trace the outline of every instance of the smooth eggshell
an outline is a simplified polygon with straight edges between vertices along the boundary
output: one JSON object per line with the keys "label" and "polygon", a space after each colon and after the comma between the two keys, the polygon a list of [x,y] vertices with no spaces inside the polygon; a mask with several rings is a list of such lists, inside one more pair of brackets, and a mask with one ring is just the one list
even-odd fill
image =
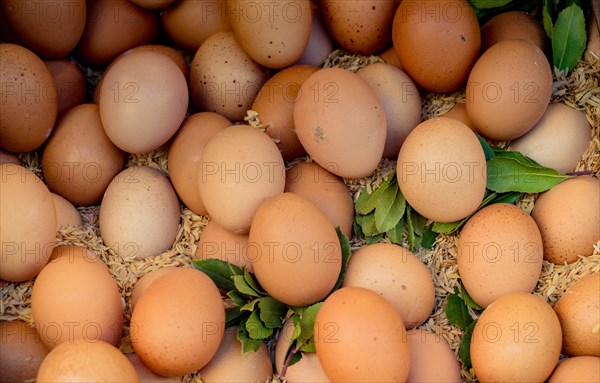
{"label": "smooth eggshell", "polygon": [[141,258],[158,255],[171,248],[175,240],[180,220],[180,207],[176,194],[167,178],[158,170],[144,166],[132,166],[119,173],[109,185],[100,206],[99,219],[99,229],[105,244],[113,249],[119,256]]}
{"label": "smooth eggshell", "polygon": [[4,164],[4,163],[17,165],[21,165],[21,162],[19,158],[18,154],[6,151],[2,149],[0,149],[0,164]]}
{"label": "smooth eggshell", "polygon": [[338,278],[341,268],[342,257],[340,243],[333,225],[320,209],[307,199],[294,193],[287,192],[270,198],[260,205],[253,219],[249,235],[248,257],[253,267],[256,278],[264,289],[274,298],[291,306],[306,306],[322,300],[330,293]]}
{"label": "smooth eggshell", "polygon": [[422,122],[409,133],[399,152],[397,166],[397,178],[399,186],[407,201],[417,212],[429,219],[439,222],[451,222],[463,219],[476,211],[484,197],[486,186],[486,161],[484,152],[476,135],[464,124],[457,120],[445,117],[439,117]]}
{"label": "smooth eggshell", "polygon": [[562,347],[563,353],[572,356],[580,356],[587,355],[600,357],[600,332],[598,329],[600,322],[600,272],[595,272],[578,280],[570,286],[558,301],[554,307],[554,309],[560,321],[563,332],[563,340]]}
{"label": "smooth eggshell", "polygon": [[188,208],[198,215],[204,215],[208,213],[200,195],[198,177],[200,173],[199,164],[204,148],[210,139],[223,129],[232,125],[231,121],[217,113],[209,112],[201,112],[189,116],[183,123],[176,134],[169,148],[167,156],[168,158],[169,176],[179,197]]}
{"label": "smooth eggshell", "polygon": [[123,57],[127,55],[142,51],[150,51],[163,54],[168,57],[178,66],[185,78],[187,78],[189,74],[189,70],[188,63],[182,52],[172,47],[164,45],[154,44],[147,44],[145,45],[139,45],[128,50],[122,53],[119,57]]}
{"label": "smooth eggshell", "polygon": [[481,51],[483,52],[496,43],[503,40],[514,39],[521,39],[526,40],[536,45],[540,50],[544,51],[546,43],[546,35],[544,29],[539,21],[528,13],[519,11],[510,11],[501,13],[491,18],[481,28]]}
{"label": "smooth eggshell", "polygon": [[46,264],[54,247],[56,238],[56,210],[49,191],[40,178],[30,171],[19,165],[6,163],[0,165],[0,228],[0,279],[13,282],[19,282],[29,280],[39,273]]}
{"label": "smooth eggshell", "polygon": [[208,259],[217,259],[231,263],[241,267],[245,267],[249,272],[253,272],[252,265],[249,261],[248,254],[248,234],[237,234],[229,232],[222,228],[212,219],[204,228],[201,233],[194,258],[203,260]]}
{"label": "smooth eggshell", "polygon": [[50,190],[62,196],[76,206],[88,206],[93,205],[100,201],[111,180],[122,170],[125,162],[125,153],[114,145],[107,136],[102,125],[98,106],[94,104],[81,104],[68,111],[60,120],[44,149],[42,156],[42,169],[45,181]]}
{"label": "smooth eggshell", "polygon": [[463,103],[456,103],[453,107],[446,112],[440,116],[446,117],[453,118],[465,124],[472,130],[476,133],[475,126],[469,117],[466,109],[466,105]]}
{"label": "smooth eggshell", "polygon": [[422,329],[418,329],[408,332],[407,336],[411,357],[411,363],[407,380],[408,382],[435,383],[443,382],[448,383],[459,383],[462,381],[461,376],[461,368],[456,356],[450,347],[442,338],[437,335]]}
{"label": "smooth eggshell", "polygon": [[579,256],[588,256],[593,254],[593,246],[600,238],[600,180],[590,176],[582,176],[565,180],[548,191],[540,195],[536,201],[531,214],[539,227],[543,239],[545,259],[556,264],[571,263],[575,262]]}
{"label": "smooth eggshell", "polygon": [[132,2],[142,8],[152,10],[156,10],[163,9],[167,7],[175,2],[175,0],[129,0]]}
{"label": "smooth eggshell", "polygon": [[340,68],[327,68],[317,71],[305,80],[301,88],[294,107],[294,124],[300,141],[307,152],[319,165],[336,175],[347,178],[360,178],[371,174],[376,168],[382,158],[386,137],[386,121],[384,108],[379,98],[366,81],[354,73]]}
{"label": "smooth eggshell", "polygon": [[218,288],[206,274],[192,268],[177,268],[159,278],[148,287],[135,306],[131,319],[131,340],[135,352],[152,371],[166,377],[174,377],[192,373],[205,366],[216,353],[223,337],[225,322],[225,311]]}
{"label": "smooth eggshell", "polygon": [[400,62],[398,55],[396,51],[392,45],[380,52],[379,55],[386,63],[391,65],[401,70],[405,70]]}
{"label": "smooth eggshell", "polygon": [[130,298],[131,306],[135,307],[140,298],[150,285],[156,281],[160,277],[170,272],[175,269],[172,267],[164,267],[162,268],[156,269],[148,273],[143,275],[135,284]]}
{"label": "smooth eggshell", "polygon": [[324,301],[317,314],[315,322],[315,345],[317,355],[326,374],[331,381],[384,382],[405,382],[408,375],[411,357],[404,324],[401,317],[390,303],[373,291],[358,287],[344,287],[334,292]]}
{"label": "smooth eggshell", "polygon": [[74,227],[80,227],[83,225],[81,216],[77,210],[69,201],[57,194],[51,193],[52,198],[55,206],[56,211],[57,223],[57,230],[60,230],[61,227],[65,227],[69,226]]}
{"label": "smooth eggshell", "polygon": [[433,309],[435,302],[435,292],[432,278],[426,266],[411,252],[398,245],[387,243],[379,243],[362,247],[351,256],[342,286],[350,286],[367,288],[375,292],[387,300],[400,314],[407,329],[415,328],[427,320]]}
{"label": "smooth eggshell", "polygon": [[580,356],[567,359],[558,364],[558,365],[548,380],[547,383],[596,383],[600,381],[600,357],[588,356]]}
{"label": "smooth eggshell", "polygon": [[0,382],[22,382],[34,379],[43,360],[49,351],[42,342],[34,327],[21,320],[16,320],[12,321],[4,321],[0,322],[0,364],[2,368],[0,371]]}
{"label": "smooth eggshell", "polygon": [[165,382],[176,383],[180,383],[181,381],[180,377],[164,377],[157,374],[153,372],[150,368],[146,366],[140,358],[134,353],[124,354],[135,369],[141,383],[158,383]]}
{"label": "smooth eggshell", "polygon": [[134,367],[121,351],[114,346],[102,341],[91,342],[84,339],[78,339],[73,342],[63,343],[51,351],[41,364],[36,381],[41,383],[60,382],[140,382],[139,378]]}
{"label": "smooth eggshell", "polygon": [[86,79],[81,69],[75,63],[68,59],[60,59],[58,60],[48,60],[44,61],[45,64],[52,76],[57,88],[57,95],[58,99],[57,104],[59,116],[63,114],[70,109],[78,105],[85,103],[87,94]]}
{"label": "smooth eggshell", "polygon": [[77,246],[59,246],[54,250],[52,259],[36,278],[32,289],[31,310],[36,328],[43,342],[51,349],[63,343],[72,343],[76,338],[91,343],[101,340],[116,346],[121,338],[121,331],[123,324],[123,316],[121,298],[117,284],[110,274],[108,268],[97,255],[83,247]]}
{"label": "smooth eggshell", "polygon": [[528,293],[512,293],[499,298],[483,311],[474,328],[470,346],[470,353],[474,371],[480,382],[543,382],[550,376],[559,359],[562,335],[559,321],[551,306],[540,298]]}
{"label": "smooth eggshell", "polygon": [[300,65],[307,65],[320,66],[334,49],[332,38],[329,35],[322,18],[320,12],[313,2],[311,2],[312,14],[311,31],[308,43],[302,55],[295,64]]}
{"label": "smooth eggshell", "polygon": [[555,169],[563,173],[573,172],[590,143],[591,135],[591,128],[584,111],[578,110],[561,103],[554,103],[549,105],[538,123],[526,134],[511,142],[510,150],[518,151],[534,160],[543,166]]}
{"label": "smooth eggshell", "polygon": [[529,215],[519,208],[510,204],[496,203],[481,209],[467,221],[460,234],[458,245],[458,271],[464,286],[473,300],[482,307],[486,307],[492,302],[500,297],[509,293],[518,292],[530,293],[534,289],[541,274],[543,259],[542,237],[536,223]]}
{"label": "smooth eggshell", "polygon": [[248,233],[254,215],[260,204],[268,198],[282,193],[285,186],[285,172],[283,159],[275,143],[263,132],[247,125],[234,125],[223,130],[216,135],[207,143],[200,161],[198,183],[201,197],[210,216],[224,229],[234,233],[241,234]]}

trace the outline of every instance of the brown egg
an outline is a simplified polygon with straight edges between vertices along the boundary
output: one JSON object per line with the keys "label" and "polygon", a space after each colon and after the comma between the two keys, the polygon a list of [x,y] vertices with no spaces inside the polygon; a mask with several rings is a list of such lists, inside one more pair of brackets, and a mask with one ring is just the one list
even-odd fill
{"label": "brown egg", "polygon": [[331,291],[337,281],[341,268],[341,249],[339,240],[332,224],[319,208],[305,198],[293,193],[284,193],[267,199],[257,211],[250,227],[248,256],[260,285],[274,298],[291,306],[306,306],[324,299]]}
{"label": "brown egg", "polygon": [[2,191],[0,198],[0,279],[12,282],[19,282],[29,280],[38,274],[46,264],[55,245],[56,231],[56,211],[49,191],[42,181],[35,174],[21,166],[6,163],[0,165],[0,187]]}
{"label": "brown egg", "polygon": [[9,152],[2,149],[0,149],[0,164],[8,164],[21,165],[21,162],[18,155],[15,153]]}
{"label": "brown egg", "polygon": [[546,35],[541,23],[528,13],[519,11],[510,11],[501,13],[493,17],[481,27],[481,51],[483,52],[496,43],[503,40],[514,39],[522,39],[530,42],[537,46],[540,50],[545,51]]}
{"label": "brown egg", "polygon": [[311,12],[312,18],[310,35],[308,43],[302,55],[295,64],[300,65],[305,65],[320,66],[334,49],[333,41],[328,32],[325,25],[320,12],[315,2],[311,2]]}
{"label": "brown egg", "polygon": [[7,0],[0,2],[0,6],[8,24],[15,36],[21,41],[23,45],[39,55],[49,58],[57,58],[66,56],[75,48],[82,35],[86,21],[86,0],[71,0],[67,1],[53,0],[38,1],[34,0]]}
{"label": "brown egg", "polygon": [[600,357],[600,333],[599,329],[600,323],[600,272],[595,272],[578,280],[569,287],[556,304],[554,309],[560,321],[563,332],[563,336],[562,351],[566,354],[572,356],[580,356],[587,355]]}
{"label": "brown egg", "polygon": [[404,71],[404,68],[403,68],[397,53],[393,46],[393,45],[387,48],[379,53],[379,55],[386,63],[391,65],[399,69]]}
{"label": "brown egg", "polygon": [[131,340],[135,352],[150,369],[161,376],[174,377],[194,372],[206,365],[216,353],[223,337],[225,322],[225,311],[218,288],[206,274],[191,268],[177,268],[159,278],[148,287],[135,306],[131,319]]}
{"label": "brown egg", "polygon": [[50,189],[68,200],[76,206],[86,206],[93,205],[99,202],[112,179],[123,169],[125,158],[125,153],[116,147],[108,138],[102,125],[98,106],[94,104],[82,104],[71,109],[61,118],[43,151],[42,166],[45,181]]}
{"label": "brown egg", "polygon": [[401,317],[391,304],[373,291],[358,287],[345,287],[336,291],[327,298],[320,308],[315,321],[315,343],[317,355],[326,374],[331,381],[384,382],[405,382],[408,375],[411,357],[404,324]]}
{"label": "brown egg", "polygon": [[600,358],[592,356],[580,356],[566,359],[558,365],[548,380],[547,383],[596,383],[600,381]]}
{"label": "brown egg", "polygon": [[261,124],[266,126],[266,132],[277,144],[284,160],[289,161],[299,157],[305,154],[305,150],[299,140],[295,130],[293,114],[294,105],[301,86],[306,79],[319,69],[313,66],[297,65],[282,70],[269,79],[262,87],[256,96],[250,109],[257,111]]}
{"label": "brown egg", "polygon": [[29,381],[35,379],[40,365],[49,351],[41,341],[39,335],[34,328],[24,321],[18,320],[12,321],[4,321],[0,322],[0,364],[2,368],[0,371],[0,382],[4,383]]}
{"label": "brown egg", "polygon": [[501,141],[511,140],[523,135],[532,128],[540,119],[544,113],[549,103],[552,90],[552,72],[547,59],[542,51],[536,46],[524,40],[504,40],[495,44],[482,54],[473,67],[466,86],[466,106],[468,114],[479,133],[490,139]]}
{"label": "brown egg", "polygon": [[386,141],[383,156],[387,158],[396,159],[400,149],[409,132],[417,126],[421,121],[421,99],[417,88],[408,75],[399,69],[389,64],[383,63],[375,63],[362,68],[356,73],[368,83],[377,94],[383,106],[386,118],[387,128]]}
{"label": "brown egg", "polygon": [[542,238],[535,222],[528,214],[514,205],[497,203],[490,205],[482,209],[470,218],[461,231],[458,244],[458,269],[462,282],[472,299],[479,305],[485,308],[492,302],[500,297],[509,293],[520,292],[530,293],[534,289],[541,274],[543,258]]}
{"label": "brown egg", "polygon": [[294,329],[293,320],[289,319],[285,322],[277,338],[277,342],[275,348],[274,362],[276,370],[280,377],[289,383],[327,383],[329,380],[322,368],[316,353],[312,352],[301,352],[302,356],[300,361],[292,365],[287,367],[284,375],[282,375],[283,371],[283,366],[290,348]]}
{"label": "brown egg", "polygon": [[150,368],[146,366],[138,356],[134,353],[124,354],[135,369],[141,383],[156,383],[163,382],[180,383],[181,381],[180,377],[164,377],[157,374],[153,372]]}
{"label": "brown egg", "polygon": [[461,383],[461,368],[456,356],[448,344],[439,336],[419,328],[408,332],[407,337],[411,356],[410,360],[411,362],[407,382],[435,383],[444,382],[449,383]]}
{"label": "brown egg", "polygon": [[561,103],[554,103],[549,105],[538,123],[526,134],[511,142],[510,149],[518,151],[529,157],[544,166],[566,173],[573,171],[590,143],[591,133],[591,128],[584,111],[578,110]]}
{"label": "brown egg", "polygon": [[199,167],[198,183],[201,197],[210,216],[224,229],[233,233],[241,234],[248,233],[254,215],[260,204],[268,198],[282,193],[285,186],[285,172],[284,163],[278,148],[268,135],[257,129],[246,125],[235,125],[225,129],[212,138],[204,148]]}
{"label": "brown egg", "polygon": [[544,258],[556,264],[573,263],[581,256],[590,256],[593,252],[593,246],[600,238],[600,184],[600,180],[591,176],[580,176],[562,182],[543,194],[536,200],[534,208],[531,214],[539,227],[542,235],[544,248]]}
{"label": "brown egg", "polygon": [[476,128],[470,119],[467,112],[465,103],[455,103],[455,105],[445,113],[441,116],[446,117],[453,118],[461,122],[466,125],[472,130],[477,133]]}
{"label": "brown egg", "polygon": [[78,105],[85,103],[87,90],[86,85],[86,80],[80,68],[74,63],[67,59],[62,59],[58,60],[48,60],[44,61],[45,64],[52,76],[57,88],[57,104],[58,115],[61,115],[68,110]]}
{"label": "brown egg", "polygon": [[379,0],[358,1],[336,0],[323,0],[320,5],[325,23],[330,34],[342,48],[353,53],[369,55],[379,51],[389,43],[391,38],[391,28],[396,6],[396,2],[392,0],[379,1]]}
{"label": "brown egg", "polygon": [[100,340],[92,342],[85,339],[78,339],[73,342],[64,343],[52,350],[41,364],[36,380],[40,383],[61,382],[104,382],[127,383],[140,382],[134,367],[118,348]]}
{"label": "brown egg", "polygon": [[100,206],[99,219],[99,227],[104,243],[122,257],[134,257],[140,259],[150,256],[158,255],[172,247],[178,230],[180,218],[180,208],[176,194],[167,178],[158,170],[144,166],[133,166],[124,170],[113,179],[106,190],[105,194]]}
{"label": "brown egg", "polygon": [[444,0],[428,1],[420,0],[401,3],[394,16],[392,32],[393,45],[397,52],[402,66],[415,82],[428,90],[435,92],[450,92],[456,90],[465,84],[472,68],[479,55],[480,45],[480,30],[476,15],[467,1],[463,0]]}
{"label": "brown egg", "polygon": [[140,298],[150,285],[154,283],[157,279],[166,274],[170,272],[175,269],[172,267],[164,267],[162,268],[156,269],[144,275],[136,282],[132,291],[131,298],[131,304],[134,308]]}
{"label": "brown egg", "polygon": [[190,72],[190,93],[195,106],[199,110],[217,112],[234,122],[242,121],[246,115],[246,111],[250,108],[256,95],[268,78],[267,70],[254,61],[243,49],[233,33],[230,31],[216,32],[202,44],[196,53],[192,62]]}
{"label": "brown egg", "polygon": [[149,51],[140,51],[122,57],[112,66],[105,76],[99,100],[100,115],[106,134],[117,147],[129,153],[143,153],[151,151],[166,143],[175,133],[185,118],[188,106],[188,90],[186,80],[178,66],[171,59],[160,53]]}
{"label": "brown egg", "polygon": [[0,44],[0,82],[2,86],[2,108],[0,108],[0,147],[6,150],[14,152],[29,152],[39,147],[48,137],[54,125],[57,114],[57,89],[51,74],[41,59],[28,49],[14,44]]}
{"label": "brown egg", "polygon": [[123,319],[121,299],[116,282],[112,278],[107,267],[97,255],[83,247],[77,246],[59,246],[53,252],[52,259],[36,278],[32,289],[31,310],[36,329],[45,345],[51,349],[62,343],[71,343],[76,339],[82,339],[86,342],[92,343],[101,340],[116,346],[121,338]]}
{"label": "brown egg", "polygon": [[241,342],[237,340],[237,327],[231,327],[226,329],[220,346],[217,352],[210,362],[199,371],[199,375],[204,383],[225,383],[227,382],[236,383],[244,381],[249,382],[265,382],[270,380],[273,375],[273,369],[268,349],[264,342],[257,351],[253,351],[243,354]]}
{"label": "brown egg", "polygon": [[200,237],[194,259],[217,259],[231,263],[241,267],[246,267],[249,272],[253,272],[252,264],[249,261],[248,254],[248,234],[237,234],[229,232],[218,225],[215,221],[211,220],[202,231]]}
{"label": "brown egg", "polygon": [[347,178],[359,178],[367,176],[375,170],[381,159],[386,139],[386,121],[383,106],[379,98],[366,81],[354,73],[340,68],[327,68],[318,71],[304,81],[294,107],[294,123],[299,140],[310,156],[322,167],[339,176]]}
{"label": "brown egg", "polygon": [[168,158],[169,176],[179,197],[188,208],[197,214],[204,215],[208,213],[201,198],[199,189],[200,159],[205,147],[209,140],[222,130],[232,125],[231,121],[217,113],[209,112],[201,112],[189,116],[184,122],[176,134],[168,150]]}
{"label": "brown egg", "polygon": [[485,155],[477,137],[467,126],[459,121],[445,117],[439,117],[422,122],[409,133],[400,150],[397,165],[397,178],[400,189],[409,204],[422,215],[434,221],[443,222],[451,222],[463,219],[476,211],[484,197],[486,186],[486,164]]}
{"label": "brown egg", "polygon": [[146,45],[140,45],[130,49],[122,53],[119,57],[123,57],[130,54],[143,51],[149,51],[153,52],[160,53],[170,58],[179,68],[183,74],[186,79],[189,74],[189,69],[187,61],[181,52],[169,46],[164,45],[150,44]]}
{"label": "brown egg", "polygon": [[77,210],[69,201],[57,194],[51,192],[51,196],[55,205],[57,222],[57,230],[64,226],[79,227],[83,225],[81,216]]}
{"label": "brown egg", "polygon": [[352,230],[354,215],[354,205],[352,197],[343,180],[323,168],[314,162],[299,163],[289,168],[286,173],[286,184],[285,191],[295,193],[304,197],[314,204],[327,216],[334,227],[338,227],[348,238],[352,238]]}
{"label": "brown egg", "polygon": [[[108,64],[119,55],[125,51],[138,45],[147,44],[155,39],[158,32],[158,16],[152,12],[139,7],[130,1],[96,0],[88,4],[85,28],[78,47],[78,53],[83,60],[91,65],[102,66]],[[139,69],[145,67],[140,65]]]}
{"label": "brown egg", "polygon": [[584,59],[587,61],[592,62],[594,58],[600,58],[600,29],[598,26],[597,16],[593,12],[590,18],[587,22],[587,44],[586,49],[584,53]]}
{"label": "brown egg", "polygon": [[351,256],[342,286],[350,286],[368,288],[387,300],[399,313],[407,329],[415,328],[427,320],[433,309],[435,302],[435,293],[432,278],[426,266],[411,252],[400,246],[388,243],[380,243],[362,247]]}
{"label": "brown egg", "polygon": [[169,7],[161,12],[161,23],[166,33],[173,42],[178,46],[190,52],[195,52],[207,38],[216,33],[222,31],[226,31],[231,29],[226,12],[226,4],[224,1],[204,0],[178,0]]}
{"label": "brown egg", "polygon": [[480,382],[541,382],[546,380],[550,375],[559,359],[562,335],[559,321],[551,306],[540,298],[529,293],[512,293],[499,298],[483,311],[474,328],[470,346],[470,355],[475,375]]}
{"label": "brown egg", "polygon": [[142,8],[152,10],[156,10],[163,9],[171,5],[176,0],[129,0],[132,2]]}

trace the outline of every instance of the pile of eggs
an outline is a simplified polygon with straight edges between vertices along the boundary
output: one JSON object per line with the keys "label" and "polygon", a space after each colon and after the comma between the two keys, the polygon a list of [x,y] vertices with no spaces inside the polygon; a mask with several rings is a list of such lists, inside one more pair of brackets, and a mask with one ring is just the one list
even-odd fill
{"label": "pile of eggs", "polygon": [[[122,337],[125,302],[106,265],[88,248],[56,244],[56,231],[63,225],[82,226],[77,208],[99,205],[99,232],[105,245],[126,260],[156,256],[172,248],[179,228],[182,204],[196,214],[211,216],[197,246],[197,259],[219,258],[249,269],[269,295],[290,306],[306,306],[323,300],[314,327],[316,353],[304,353],[300,362],[285,369],[287,382],[332,381],[461,382],[461,366],[444,339],[421,328],[435,307],[436,291],[430,272],[416,255],[396,244],[369,244],[353,253],[341,288],[332,293],[342,267],[342,253],[335,226],[351,239],[353,232],[353,199],[344,181],[373,175],[383,158],[397,160],[397,181],[408,203],[429,221],[454,222],[474,214],[461,231],[458,246],[458,274],[474,301],[484,309],[472,334],[471,359],[479,381],[599,381],[600,361],[600,272],[575,282],[554,307],[533,294],[545,260],[560,265],[591,255],[600,235],[600,181],[591,175],[571,178],[540,196],[531,215],[513,205],[496,204],[477,211],[486,191],[486,159],[475,132],[493,141],[511,141],[510,146],[546,166],[571,173],[589,144],[592,130],[583,112],[560,103],[550,104],[552,77],[544,31],[538,21],[525,13],[509,12],[496,16],[481,27],[467,1],[317,0],[125,0],[69,1],[1,0],[0,7],[0,75],[2,87],[0,117],[0,279],[10,284],[33,280],[31,308],[35,329],[20,321],[1,322],[0,381],[144,381],[174,378],[197,371],[204,382],[263,381],[283,370],[293,332],[292,320],[285,321],[271,356],[266,346],[245,354],[233,328],[226,329],[222,293],[208,276],[192,268],[163,268],[142,276],[131,293],[130,339],[136,354],[124,354],[117,348]],[[422,96],[429,92],[452,92],[465,89],[465,99],[443,116],[421,121]],[[355,71],[321,65],[335,48],[362,55],[378,55],[384,59]],[[128,154],[142,154],[166,147],[169,175],[147,166],[125,166]],[[39,152],[43,179],[22,165],[16,153]],[[71,59],[102,74],[92,93],[87,89],[86,74]],[[571,357],[557,365],[561,352]],[[312,162],[294,161],[308,154]]]}

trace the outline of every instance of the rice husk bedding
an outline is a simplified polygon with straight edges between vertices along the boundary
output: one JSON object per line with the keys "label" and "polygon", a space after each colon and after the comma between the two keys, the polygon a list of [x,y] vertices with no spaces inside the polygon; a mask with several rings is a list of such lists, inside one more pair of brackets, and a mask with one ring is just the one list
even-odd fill
{"label": "rice husk bedding", "polygon": [[[106,263],[121,293],[125,322],[120,348],[125,353],[133,352],[129,337],[129,321],[131,317],[130,298],[134,284],[146,273],[163,267],[190,267],[201,234],[210,217],[196,215],[182,204],[180,224],[173,247],[160,255],[139,260],[132,257],[118,257],[112,249],[104,245],[99,233],[98,224],[99,206],[78,208],[84,223],[83,228],[62,227],[57,234],[57,245],[74,245],[83,246],[92,251]],[[592,135],[589,146],[577,166],[576,171],[588,171],[600,179],[600,58],[592,56],[586,61],[582,61],[571,74],[555,72],[552,102],[563,102],[575,108],[584,110],[592,128]],[[436,300],[434,309],[429,319],[421,327],[441,336],[457,353],[463,331],[448,322],[445,312],[447,298],[457,285],[459,276],[457,270],[457,235],[439,235],[432,250],[421,249],[416,254],[429,268],[435,286]],[[583,257],[570,265],[554,265],[544,260],[543,269],[534,293],[553,305],[574,282],[591,273],[600,271],[600,241],[594,245],[593,256]],[[33,281],[18,283],[2,282],[0,314],[0,320],[4,321],[20,319],[33,324],[30,306]],[[422,114],[424,119],[441,115],[458,102],[464,102],[464,90],[449,94],[427,94],[423,96]],[[364,190],[371,191],[395,168],[395,161],[382,160],[376,172],[367,178],[344,181],[355,198]],[[365,57],[337,50],[331,54],[323,66],[336,66],[355,71],[370,63],[382,61],[378,56]],[[129,156],[127,165],[146,165],[160,170],[168,176],[167,147],[162,147],[146,154]],[[20,155],[23,165],[42,178],[40,150]],[[527,195],[517,204],[529,213],[534,206],[536,195]],[[91,90],[100,73],[84,67]],[[250,111],[246,122],[257,128],[261,127],[258,117]],[[463,365],[462,372],[463,381],[470,382],[475,381],[472,371],[465,370]],[[198,374],[192,374],[182,377],[182,382],[202,382]],[[353,251],[365,245],[363,240],[355,238],[350,242]],[[301,161],[310,161],[310,158],[300,158],[287,165]],[[279,378],[275,375],[271,381],[279,383]],[[493,143],[505,147],[507,143]]]}

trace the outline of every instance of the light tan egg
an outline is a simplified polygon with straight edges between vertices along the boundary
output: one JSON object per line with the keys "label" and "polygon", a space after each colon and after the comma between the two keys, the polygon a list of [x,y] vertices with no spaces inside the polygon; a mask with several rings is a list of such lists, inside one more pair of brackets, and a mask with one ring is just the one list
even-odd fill
{"label": "light tan egg", "polygon": [[81,69],[75,63],[68,59],[61,59],[57,60],[45,60],[44,62],[52,76],[57,88],[57,110],[59,116],[63,114],[70,109],[78,105],[85,103],[87,94],[86,79]]}
{"label": "light tan egg", "polygon": [[591,128],[584,111],[578,110],[561,103],[554,103],[549,105],[538,123],[528,132],[510,143],[510,149],[518,151],[529,157],[544,166],[566,173],[573,171],[590,143],[591,137]]}
{"label": "light tan egg", "polygon": [[153,372],[150,368],[146,366],[140,358],[134,353],[124,354],[135,369],[141,383],[157,383],[166,382],[177,383],[181,382],[180,377],[164,377],[157,374]]}
{"label": "light tan egg", "polygon": [[200,112],[189,116],[183,123],[176,134],[169,148],[167,156],[168,158],[169,176],[177,194],[184,204],[196,214],[204,215],[208,213],[200,195],[198,179],[201,171],[199,164],[205,147],[209,140],[222,130],[232,125],[228,119],[214,112]]}
{"label": "light tan egg", "polygon": [[600,381],[600,358],[592,356],[580,356],[578,357],[572,357],[560,362],[548,380],[547,383],[595,383]]}
{"label": "light tan egg", "polygon": [[453,118],[465,124],[472,130],[476,133],[476,127],[470,119],[467,112],[465,103],[455,103],[455,105],[445,113],[441,116],[446,117]]}
{"label": "light tan egg", "polygon": [[124,170],[113,179],[106,190],[105,194],[100,206],[99,219],[99,229],[105,245],[111,248],[121,257],[134,257],[139,259],[158,255],[171,248],[175,240],[180,220],[180,207],[176,194],[167,178],[158,170],[144,166],[133,166]]}
{"label": "light tan egg", "polygon": [[57,194],[51,193],[52,198],[55,206],[56,211],[57,223],[57,231],[62,227],[80,227],[83,225],[81,216],[77,210],[69,201]]}
{"label": "light tan egg", "polygon": [[0,165],[0,216],[0,279],[12,282],[19,282],[29,280],[38,274],[47,263],[55,244],[56,238],[56,210],[49,191],[40,178],[30,171],[19,165],[5,163]]}
{"label": "light tan egg", "polygon": [[39,335],[34,327],[21,320],[0,321],[0,364],[2,368],[0,371],[0,382],[22,382],[34,379],[43,360],[49,351],[42,342]]}
{"label": "light tan egg", "polygon": [[514,39],[521,39],[529,41],[537,46],[540,50],[544,51],[546,44],[546,35],[544,29],[539,21],[534,17],[526,12],[516,11],[509,11],[498,14],[487,21],[481,28],[481,51],[483,52],[496,43],[503,40]]}
{"label": "light tan egg", "polygon": [[136,282],[132,291],[131,298],[131,303],[132,309],[136,305],[139,299],[151,284],[155,282],[159,278],[175,269],[172,267],[162,267],[154,270],[144,275]]}
{"label": "light tan egg", "polygon": [[383,106],[386,118],[387,127],[386,140],[383,157],[396,159],[403,143],[407,136],[421,121],[421,99],[417,87],[406,73],[387,63],[375,63],[362,68],[356,73],[367,82],[377,94]]}
{"label": "light tan egg", "polygon": [[333,41],[327,30],[317,5],[311,1],[311,9],[312,17],[310,37],[307,45],[301,57],[296,62],[297,65],[305,65],[320,66],[334,49]]}
{"label": "light tan egg", "polygon": [[542,235],[544,250],[544,258],[556,264],[571,263],[575,262],[579,256],[590,256],[593,252],[593,246],[600,238],[600,184],[600,180],[591,176],[580,176],[562,182],[540,196],[536,201],[531,214],[538,226]]}
{"label": "light tan egg", "polygon": [[221,227],[212,219],[204,228],[201,233],[194,258],[203,260],[208,259],[217,259],[234,264],[240,267],[245,267],[249,272],[253,271],[252,265],[249,261],[248,254],[248,234],[237,234],[227,231]]}
{"label": "light tan egg", "polygon": [[147,44],[145,45],[139,45],[128,50],[122,53],[119,57],[123,57],[134,53],[144,51],[148,51],[160,53],[170,58],[179,68],[187,80],[189,74],[189,70],[188,63],[182,52],[172,47],[166,45],[152,44]]}
{"label": "light tan egg", "polygon": [[446,341],[439,336],[435,334],[422,329],[416,329],[407,333],[407,338],[410,350],[411,358],[409,373],[407,380],[408,382],[435,383],[443,382],[448,383],[459,383],[462,381],[461,374],[461,368],[456,356]]}

